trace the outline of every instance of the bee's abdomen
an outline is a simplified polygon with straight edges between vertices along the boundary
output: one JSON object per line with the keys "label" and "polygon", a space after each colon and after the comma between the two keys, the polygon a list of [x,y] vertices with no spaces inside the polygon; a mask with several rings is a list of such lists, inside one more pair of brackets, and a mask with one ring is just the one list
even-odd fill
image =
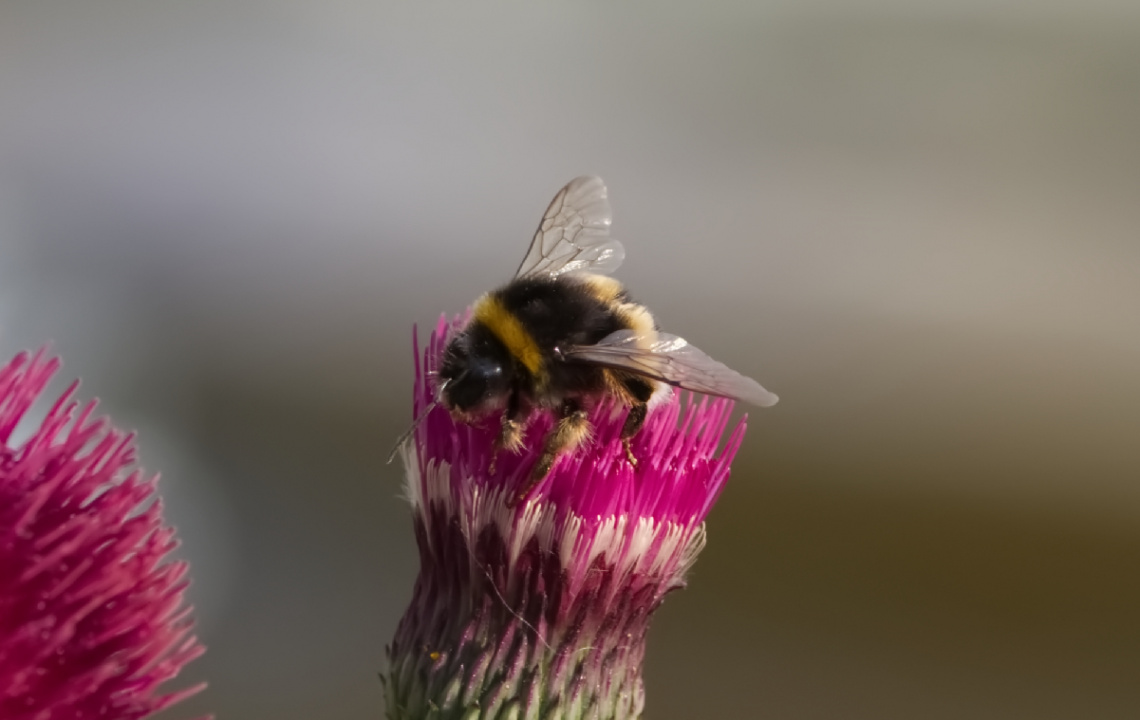
{"label": "bee's abdomen", "polygon": [[551,386],[574,392],[590,392],[603,388],[606,382],[602,368],[590,365],[554,361],[554,348],[594,344],[615,331],[627,329],[648,333],[654,329],[654,320],[646,308],[629,300],[622,285],[618,281],[602,276],[578,275],[553,278],[524,278],[516,280],[482,297],[475,303],[473,320],[491,332],[530,374],[539,388]]}
{"label": "bee's abdomen", "polygon": [[627,326],[618,312],[621,303],[615,298],[600,297],[586,278],[572,276],[553,278],[524,278],[511,283],[493,292],[490,297],[497,298],[501,306],[509,311],[528,334],[542,353],[549,354],[556,347],[594,344],[607,335]]}

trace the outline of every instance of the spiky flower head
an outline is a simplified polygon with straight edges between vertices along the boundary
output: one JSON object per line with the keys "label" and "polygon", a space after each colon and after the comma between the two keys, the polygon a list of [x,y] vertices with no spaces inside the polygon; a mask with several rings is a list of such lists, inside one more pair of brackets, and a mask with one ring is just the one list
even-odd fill
{"label": "spiky flower head", "polygon": [[[554,419],[537,415],[528,426],[522,453],[500,455],[495,475],[488,474],[497,422],[491,417],[485,426],[458,423],[442,408],[431,409],[417,428],[405,456],[406,484],[420,556],[420,570],[409,606],[388,649],[387,712],[391,720],[545,718],[623,720],[641,717],[645,702],[642,667],[649,618],[669,591],[681,587],[705,541],[704,520],[721,490],[746,428],[743,420],[733,429],[722,451],[717,452],[733,406],[729,400],[688,398],[657,407],[633,442],[636,468],[628,462],[619,436],[624,414],[607,402],[592,410],[593,442],[560,460],[525,502],[514,504]],[[416,369],[415,415],[431,404],[435,391],[430,380],[449,337],[460,325],[440,320]]]}
{"label": "spiky flower head", "polygon": [[103,419],[93,419],[94,402],[82,407],[72,399],[74,383],[21,446],[11,447],[13,432],[60,364],[41,355],[20,354],[0,370],[0,718],[7,720],[103,719],[130,720],[146,717],[199,690],[202,686],[164,694],[158,688],[204,650],[190,634],[189,608],[183,604],[187,565],[163,560],[176,546],[173,530],[165,526],[155,491],[156,477],[146,478],[138,470],[130,471],[135,456],[132,437],[111,429]]}

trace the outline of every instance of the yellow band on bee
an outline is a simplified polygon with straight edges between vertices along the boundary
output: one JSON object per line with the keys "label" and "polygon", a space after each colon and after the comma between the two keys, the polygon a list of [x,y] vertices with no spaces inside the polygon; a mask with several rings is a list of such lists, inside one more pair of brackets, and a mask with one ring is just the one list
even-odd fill
{"label": "yellow band on bee", "polygon": [[493,295],[484,295],[474,305],[474,319],[483,324],[506,346],[508,352],[517,359],[538,379],[542,376],[544,362],[541,351],[531,335],[514,315]]}

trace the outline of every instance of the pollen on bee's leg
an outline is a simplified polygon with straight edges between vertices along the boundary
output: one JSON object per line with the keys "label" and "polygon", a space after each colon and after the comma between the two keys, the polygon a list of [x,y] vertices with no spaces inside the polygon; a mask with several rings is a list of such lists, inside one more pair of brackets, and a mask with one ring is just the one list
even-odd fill
{"label": "pollen on bee's leg", "polygon": [[644,426],[648,415],[648,405],[645,399],[633,404],[630,408],[622,428],[621,437],[626,457],[633,468],[637,466],[637,460],[633,453],[631,446],[631,439],[639,433]]}
{"label": "pollen on bee's leg", "polygon": [[499,436],[496,443],[496,449],[504,449],[514,454],[519,454],[523,448],[523,432],[524,426],[522,422],[515,420],[509,419],[505,417],[502,423]]}
{"label": "pollen on bee's leg", "polygon": [[540,482],[545,479],[553,467],[555,462],[563,451],[551,448],[551,439],[555,437],[557,429],[548,436],[545,448],[533,467],[528,477],[526,485],[522,487],[513,502],[508,503],[509,508],[522,502]]}
{"label": "pollen on bee's leg", "polygon": [[546,437],[542,453],[531,470],[526,486],[522,488],[513,505],[523,500],[533,489],[540,482],[547,476],[559,456],[575,449],[591,436],[591,428],[587,414],[576,401],[567,401],[563,403],[560,420]]}
{"label": "pollen on bee's leg", "polygon": [[631,448],[631,441],[628,437],[622,439],[623,446],[627,459],[631,465],[631,466],[636,467],[638,462]]}
{"label": "pollen on bee's leg", "polygon": [[496,472],[497,459],[500,452],[506,450],[516,455],[520,453],[524,446],[523,437],[524,423],[518,420],[511,419],[509,415],[504,415],[498,435],[491,449],[491,457],[488,470],[489,475],[494,476]]}

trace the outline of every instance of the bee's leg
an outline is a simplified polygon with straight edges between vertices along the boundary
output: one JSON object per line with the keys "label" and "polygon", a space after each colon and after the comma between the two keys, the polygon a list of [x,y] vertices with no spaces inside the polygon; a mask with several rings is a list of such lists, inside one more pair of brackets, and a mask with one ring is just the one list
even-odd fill
{"label": "bee's leg", "polygon": [[639,377],[628,377],[622,379],[621,383],[631,402],[629,410],[621,432],[621,437],[627,458],[631,465],[636,466],[637,461],[632,451],[630,441],[643,427],[648,414],[648,402],[654,391],[652,384]]}
{"label": "bee's leg", "polygon": [[528,494],[533,487],[546,477],[559,455],[573,450],[589,437],[591,430],[587,414],[578,399],[567,399],[562,402],[559,421],[546,437],[543,452],[532,469],[527,486],[521,490],[517,498],[519,502]]}
{"label": "bee's leg", "polygon": [[489,475],[494,475],[496,471],[496,460],[499,452],[504,449],[516,454],[522,449],[522,439],[524,424],[522,417],[521,396],[517,389],[513,389],[508,398],[507,407],[502,417],[500,432],[492,448],[490,465],[488,471]]}

